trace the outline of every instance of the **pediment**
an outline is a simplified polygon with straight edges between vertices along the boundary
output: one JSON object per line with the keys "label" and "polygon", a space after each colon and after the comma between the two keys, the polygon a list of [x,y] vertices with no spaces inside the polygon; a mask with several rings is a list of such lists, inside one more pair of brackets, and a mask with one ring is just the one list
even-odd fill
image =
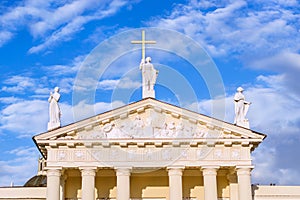
{"label": "pediment", "polygon": [[228,142],[243,141],[259,143],[265,138],[265,135],[225,122],[188,110],[166,103],[151,98],[147,98],[140,101],[109,111],[81,121],[38,135],[33,138],[40,148],[40,143],[44,147],[48,142],[52,144],[57,143],[72,143],[76,141],[98,141],[108,140],[112,141],[125,140],[137,141],[144,140],[203,140],[208,141],[210,140]]}

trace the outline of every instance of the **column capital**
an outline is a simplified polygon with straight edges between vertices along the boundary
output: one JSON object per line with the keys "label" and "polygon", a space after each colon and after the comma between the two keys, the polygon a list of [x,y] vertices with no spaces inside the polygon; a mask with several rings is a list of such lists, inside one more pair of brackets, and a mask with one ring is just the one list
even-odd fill
{"label": "column capital", "polygon": [[45,167],[47,174],[47,176],[55,176],[60,177],[62,173],[62,167],[47,167],[46,169]]}
{"label": "column capital", "polygon": [[182,176],[183,171],[185,167],[183,166],[169,166],[171,167],[167,167],[168,174],[169,176],[176,175]]}
{"label": "column capital", "polygon": [[118,176],[130,176],[132,169],[132,167],[116,167],[115,169],[117,177]]}
{"label": "column capital", "polygon": [[79,167],[79,168],[81,172],[82,176],[95,176],[96,174],[97,167]]}
{"label": "column capital", "polygon": [[250,175],[252,170],[254,167],[255,166],[236,166],[237,175],[239,176],[240,175]]}
{"label": "column capital", "polygon": [[201,170],[203,174],[203,176],[208,175],[217,175],[217,170],[221,167],[217,166],[203,166],[202,165]]}

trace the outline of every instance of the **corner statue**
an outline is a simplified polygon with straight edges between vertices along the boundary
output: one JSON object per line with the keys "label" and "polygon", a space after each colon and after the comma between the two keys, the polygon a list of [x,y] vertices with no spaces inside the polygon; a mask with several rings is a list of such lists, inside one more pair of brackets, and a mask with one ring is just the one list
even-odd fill
{"label": "corner statue", "polygon": [[146,63],[143,58],[140,64],[140,70],[142,70],[142,78],[143,98],[145,98],[150,97],[155,98],[155,94],[154,87],[157,78],[158,72],[151,63],[151,59],[150,57],[146,57]]}
{"label": "corner statue", "polygon": [[48,131],[51,130],[58,128],[61,126],[60,122],[61,112],[59,107],[58,102],[60,98],[59,89],[60,88],[56,87],[54,89],[54,93],[50,92],[50,97],[48,98],[49,106],[49,118],[48,127]]}
{"label": "corner statue", "polygon": [[245,97],[243,94],[244,89],[242,87],[238,87],[237,90],[237,91],[234,97],[235,107],[235,115],[234,124],[247,128],[251,128],[249,126],[249,121],[245,117],[248,111],[249,105],[252,103],[245,101]]}

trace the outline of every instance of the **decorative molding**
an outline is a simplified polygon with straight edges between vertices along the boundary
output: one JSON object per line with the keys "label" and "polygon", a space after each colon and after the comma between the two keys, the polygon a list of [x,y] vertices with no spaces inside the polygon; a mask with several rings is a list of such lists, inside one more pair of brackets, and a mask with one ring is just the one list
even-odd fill
{"label": "decorative molding", "polygon": [[203,166],[202,165],[201,170],[203,174],[203,176],[212,175],[210,176],[214,175],[212,176],[217,176],[217,171],[219,168],[219,166]]}
{"label": "decorative molding", "polygon": [[116,170],[116,176],[130,176],[132,168],[133,167],[118,167],[114,169]]}
{"label": "decorative molding", "polygon": [[82,176],[95,176],[96,175],[96,171],[97,167],[81,167],[79,168],[81,171]]}

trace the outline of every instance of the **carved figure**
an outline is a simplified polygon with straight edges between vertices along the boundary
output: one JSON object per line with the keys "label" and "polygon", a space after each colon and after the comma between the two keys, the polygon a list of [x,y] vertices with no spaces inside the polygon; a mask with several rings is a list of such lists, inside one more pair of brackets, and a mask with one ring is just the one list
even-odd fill
{"label": "carved figure", "polygon": [[143,135],[144,122],[143,121],[140,116],[136,116],[136,117],[133,123],[133,128],[132,126],[134,133],[134,137],[142,137]]}
{"label": "carved figure", "polygon": [[140,70],[142,70],[142,79],[143,89],[144,95],[143,93],[143,98],[148,97],[154,97],[154,85],[155,85],[158,73],[158,72],[151,63],[151,58],[149,57],[147,57],[145,61],[143,58],[140,64]]}
{"label": "carved figure", "polygon": [[50,92],[50,97],[48,98],[49,106],[49,117],[48,130],[51,130],[60,127],[60,121],[61,113],[60,108],[58,102],[60,98],[59,89],[60,88],[56,87],[54,89],[54,93]]}
{"label": "carved figure", "polygon": [[248,111],[249,105],[252,103],[245,101],[245,97],[243,93],[244,89],[242,87],[238,87],[237,90],[237,91],[234,97],[235,107],[235,115],[234,124],[248,128],[249,128],[249,124],[248,119],[245,118],[246,115]]}

